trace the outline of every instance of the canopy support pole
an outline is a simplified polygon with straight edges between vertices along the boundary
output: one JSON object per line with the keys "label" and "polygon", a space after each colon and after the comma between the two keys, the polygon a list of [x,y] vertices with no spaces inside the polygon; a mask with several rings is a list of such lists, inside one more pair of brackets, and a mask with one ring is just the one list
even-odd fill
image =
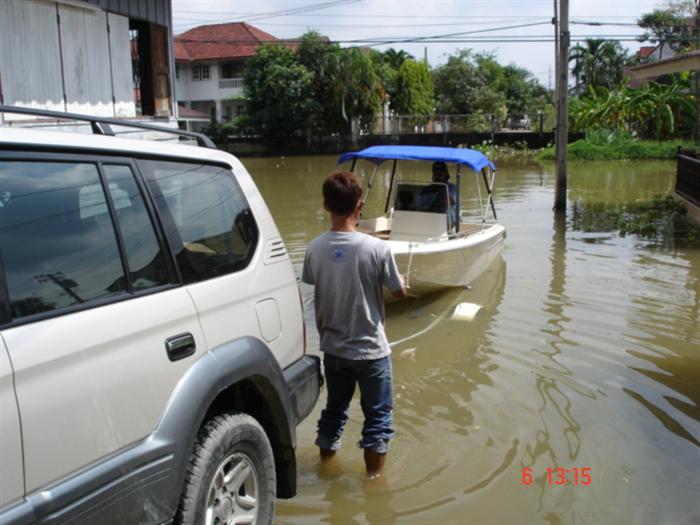
{"label": "canopy support pole", "polygon": [[359,224],[361,218],[364,211],[364,204],[366,204],[368,198],[372,187],[374,178],[377,172],[379,166],[375,165],[374,171],[370,177],[368,183],[368,187],[363,199],[363,206],[359,213],[356,225]]}
{"label": "canopy support pole", "polygon": [[[457,163],[456,174],[456,182],[457,180],[456,189],[456,204],[455,202],[456,210],[456,223],[457,224],[453,225],[455,229],[455,233],[459,233],[460,229],[461,215],[460,203],[461,189],[461,165]],[[449,203],[449,187],[448,189],[448,210],[451,209],[451,203]]]}
{"label": "canopy support pole", "polygon": [[[489,204],[493,213],[494,220],[497,220],[497,216],[493,199],[493,184],[495,177],[495,173],[490,168],[485,168],[480,172],[482,173],[484,182],[488,192],[488,201],[487,208]],[[487,169],[491,172],[491,180],[489,181],[487,174]],[[485,213],[484,218],[485,220]]]}
{"label": "canopy support pole", "polygon": [[356,167],[357,157],[353,158],[350,169],[350,172],[354,173],[355,165]]}
{"label": "canopy support pole", "polygon": [[392,169],[389,189],[387,195],[385,207],[385,214],[388,212],[390,201],[392,191],[393,187],[397,164],[397,159],[394,159]]}

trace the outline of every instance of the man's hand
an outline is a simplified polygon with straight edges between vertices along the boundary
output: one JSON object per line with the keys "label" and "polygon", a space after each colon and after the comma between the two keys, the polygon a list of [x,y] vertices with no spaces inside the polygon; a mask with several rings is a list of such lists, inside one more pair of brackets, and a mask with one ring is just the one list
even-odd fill
{"label": "man's hand", "polygon": [[391,291],[391,295],[396,299],[403,299],[407,297],[407,293],[405,288],[401,288],[401,289],[395,291]]}

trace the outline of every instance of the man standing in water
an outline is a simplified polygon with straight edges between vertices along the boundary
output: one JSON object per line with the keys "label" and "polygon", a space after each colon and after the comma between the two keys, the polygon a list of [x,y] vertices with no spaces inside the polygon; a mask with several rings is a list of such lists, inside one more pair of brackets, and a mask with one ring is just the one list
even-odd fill
{"label": "man standing in water", "polygon": [[318,422],[316,444],[319,448],[322,460],[332,457],[340,447],[342,433],[348,418],[348,408],[357,384],[360,390],[364,422],[359,446],[363,448],[367,475],[376,476],[382,468],[388,448],[388,441],[393,437],[392,414],[393,409],[391,352],[384,328],[384,304],[382,287],[386,285],[395,298],[404,298],[406,293],[394,259],[387,244],[376,238],[357,231],[356,224],[363,205],[361,186],[353,173],[342,171],[331,174],[323,184],[324,207],[330,214],[331,230],[314,239],[307,250],[302,275],[303,282],[314,286],[316,324],[320,335],[320,348],[324,355],[324,366],[327,388],[327,403]]}

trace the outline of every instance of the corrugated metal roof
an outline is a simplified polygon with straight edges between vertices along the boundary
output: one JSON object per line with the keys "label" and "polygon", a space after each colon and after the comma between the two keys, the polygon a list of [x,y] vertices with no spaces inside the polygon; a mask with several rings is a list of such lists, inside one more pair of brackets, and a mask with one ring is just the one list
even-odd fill
{"label": "corrugated metal roof", "polygon": [[97,6],[106,11],[158,24],[164,26],[171,26],[171,0],[82,0]]}

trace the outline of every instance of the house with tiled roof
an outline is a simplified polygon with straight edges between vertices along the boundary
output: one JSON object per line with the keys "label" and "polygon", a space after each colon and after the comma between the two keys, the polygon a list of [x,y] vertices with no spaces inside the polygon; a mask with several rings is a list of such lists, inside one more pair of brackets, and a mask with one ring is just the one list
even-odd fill
{"label": "house with tiled roof", "polygon": [[652,80],[656,80],[656,78],[648,79],[650,78],[642,79],[635,76],[630,73],[638,64],[647,64],[669,59],[676,56],[675,52],[668,43],[662,42],[655,46],[644,46],[639,49],[635,55],[633,64],[624,68],[624,77],[628,79],[628,86],[634,89],[638,88]]}
{"label": "house with tiled roof", "polygon": [[245,22],[229,23],[198,26],[174,37],[174,50],[176,65],[176,92],[179,103],[210,116],[213,121],[226,122],[242,114],[244,109],[243,88],[243,73],[245,62],[254,55],[259,47],[267,43],[281,42],[277,38]]}

